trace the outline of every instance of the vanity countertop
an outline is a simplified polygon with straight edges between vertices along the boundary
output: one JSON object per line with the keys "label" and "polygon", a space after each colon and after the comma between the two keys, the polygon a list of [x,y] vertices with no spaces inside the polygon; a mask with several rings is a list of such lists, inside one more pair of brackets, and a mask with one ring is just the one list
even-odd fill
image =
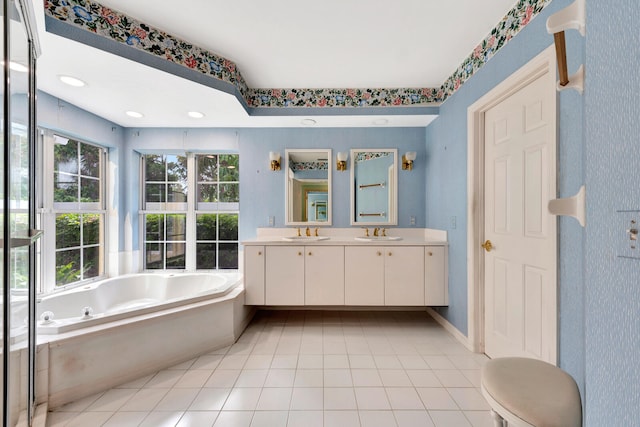
{"label": "vanity countertop", "polygon": [[369,237],[365,236],[364,231],[357,228],[345,228],[341,229],[331,228],[319,228],[319,236],[315,237],[315,229],[310,229],[312,236],[308,237],[304,236],[306,229],[301,229],[302,236],[298,238],[296,229],[288,228],[259,228],[255,238],[245,240],[241,242],[244,246],[267,245],[280,245],[284,246],[297,245],[344,246],[441,246],[448,245],[446,231],[429,229],[401,228],[386,229],[387,236],[373,236],[373,229],[369,228]]}

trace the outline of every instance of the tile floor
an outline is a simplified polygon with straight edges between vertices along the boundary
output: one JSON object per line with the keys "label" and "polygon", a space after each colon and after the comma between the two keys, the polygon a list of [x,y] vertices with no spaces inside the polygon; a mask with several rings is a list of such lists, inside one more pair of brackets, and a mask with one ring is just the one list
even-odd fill
{"label": "tile floor", "polygon": [[467,350],[424,312],[294,311],[259,311],[236,344],[200,356],[181,364],[59,408],[49,413],[47,426],[118,426],[180,427],[193,426],[337,427],[350,426],[491,427],[489,408],[479,390],[480,368],[487,358]]}

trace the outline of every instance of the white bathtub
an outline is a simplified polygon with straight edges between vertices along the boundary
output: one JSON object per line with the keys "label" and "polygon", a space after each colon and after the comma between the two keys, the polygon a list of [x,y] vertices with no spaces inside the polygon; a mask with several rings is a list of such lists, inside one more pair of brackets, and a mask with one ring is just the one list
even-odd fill
{"label": "white bathtub", "polygon": [[[174,274],[131,274],[108,279],[38,299],[37,312],[38,334],[56,334],[136,316],[209,299],[221,297],[225,295],[241,282],[242,276],[238,273],[178,273]],[[86,308],[92,313],[88,316],[84,314]],[[44,321],[45,313],[49,319]]]}
{"label": "white bathtub", "polygon": [[[39,397],[39,403],[47,401],[51,409],[180,363],[212,350],[230,345],[237,340],[255,312],[254,308],[244,305],[244,289],[241,275],[237,273],[207,274],[176,273],[172,274],[142,274],[122,276],[42,298],[38,305],[38,324],[44,311],[54,312],[53,322],[38,326],[38,348],[39,354],[38,391],[47,390]],[[82,319],[83,307],[93,307],[92,318]]]}

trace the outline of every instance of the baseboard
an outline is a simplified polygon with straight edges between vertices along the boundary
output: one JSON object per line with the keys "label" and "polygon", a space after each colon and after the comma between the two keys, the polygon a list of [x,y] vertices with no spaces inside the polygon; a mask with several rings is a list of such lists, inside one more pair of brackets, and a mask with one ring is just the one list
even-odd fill
{"label": "baseboard", "polygon": [[445,318],[432,308],[427,306],[427,313],[432,316],[434,320],[438,323],[448,332],[461,343],[464,347],[473,352],[474,350],[472,345],[469,341],[467,337],[463,334]]}

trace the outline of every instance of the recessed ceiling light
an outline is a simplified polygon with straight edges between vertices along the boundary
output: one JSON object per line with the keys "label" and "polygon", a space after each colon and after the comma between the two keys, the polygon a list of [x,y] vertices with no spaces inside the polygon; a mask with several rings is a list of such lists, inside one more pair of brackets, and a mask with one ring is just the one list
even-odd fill
{"label": "recessed ceiling light", "polygon": [[190,111],[187,113],[189,117],[199,119],[204,117],[205,116],[202,112],[194,111]]}
{"label": "recessed ceiling light", "polygon": [[126,111],[126,114],[131,117],[136,118],[141,118],[145,116],[141,113],[134,111]]}
{"label": "recessed ceiling light", "polygon": [[86,85],[87,84],[83,81],[77,78],[70,76],[65,75],[61,75],[57,77],[64,83],[71,86],[76,87],[82,87]]}
{"label": "recessed ceiling light", "polygon": [[304,118],[306,119],[301,120],[301,124],[307,126],[312,126],[316,124],[316,120],[308,118]]}
{"label": "recessed ceiling light", "polygon": [[378,118],[380,119],[375,119],[372,123],[375,125],[385,125],[389,123],[388,119],[384,118]]}

